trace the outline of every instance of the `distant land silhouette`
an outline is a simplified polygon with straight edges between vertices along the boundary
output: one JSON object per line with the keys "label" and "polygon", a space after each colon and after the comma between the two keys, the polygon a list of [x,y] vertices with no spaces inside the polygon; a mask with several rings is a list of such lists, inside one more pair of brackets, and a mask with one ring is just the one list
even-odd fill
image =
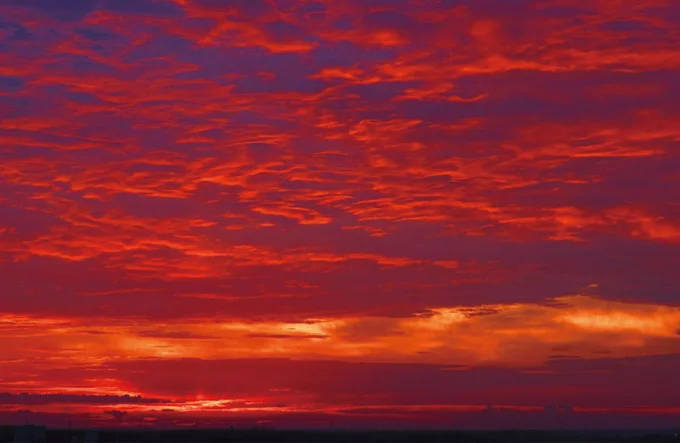
{"label": "distant land silhouette", "polygon": [[[170,430],[114,429],[95,430],[91,429],[48,429],[40,427],[20,427],[0,426],[0,442],[38,443],[184,443],[251,442],[255,443],[276,442],[362,443],[367,442],[385,443],[396,442],[404,443],[411,442],[426,443],[433,442],[467,443],[577,443],[583,442],[662,443],[680,442],[680,426],[675,430],[583,430],[561,431],[537,430],[455,431],[379,431],[352,431],[336,430],[328,431],[306,430],[244,429],[192,429]],[[43,432],[22,433],[27,428]],[[27,435],[34,435],[32,439],[17,440]]]}

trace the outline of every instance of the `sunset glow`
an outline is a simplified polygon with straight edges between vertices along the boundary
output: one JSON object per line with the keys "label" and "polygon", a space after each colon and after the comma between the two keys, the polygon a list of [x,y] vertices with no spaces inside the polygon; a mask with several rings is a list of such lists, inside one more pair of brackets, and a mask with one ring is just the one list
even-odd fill
{"label": "sunset glow", "polygon": [[313,0],[0,0],[0,424],[40,423],[54,425],[171,427],[270,424],[281,427],[504,427],[665,427],[680,420],[680,129],[680,4],[671,0]]}

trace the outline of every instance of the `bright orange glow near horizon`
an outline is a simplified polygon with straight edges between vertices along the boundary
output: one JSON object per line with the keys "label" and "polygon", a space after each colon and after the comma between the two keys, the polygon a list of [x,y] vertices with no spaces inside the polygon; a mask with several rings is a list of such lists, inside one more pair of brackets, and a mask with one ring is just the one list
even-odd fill
{"label": "bright orange glow near horizon", "polygon": [[680,128],[677,123],[680,61],[679,4],[669,0],[579,2],[575,0],[72,0],[3,0],[0,9],[0,424],[158,427],[272,424],[277,427],[458,428],[668,427],[680,420]]}

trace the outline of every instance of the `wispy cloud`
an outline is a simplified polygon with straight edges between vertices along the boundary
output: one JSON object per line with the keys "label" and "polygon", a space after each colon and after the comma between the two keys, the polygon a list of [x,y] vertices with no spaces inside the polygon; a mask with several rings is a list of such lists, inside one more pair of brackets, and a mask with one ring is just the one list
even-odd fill
{"label": "wispy cloud", "polygon": [[[678,94],[680,61],[677,4],[666,0],[580,2],[575,0],[442,2],[349,0],[216,2],[207,0],[72,1],[7,0],[0,7],[0,331],[2,387],[11,397],[26,391],[34,403],[101,394],[96,424],[133,418],[146,404],[124,411],[116,396],[148,392],[124,377],[86,374],[123,361],[195,359],[218,368],[224,359],[286,359],[461,367],[532,368],[534,375],[583,360],[595,371],[608,365],[606,358],[641,359],[678,352],[678,247],[680,243]],[[620,380],[621,404],[656,408],[654,400]],[[509,385],[495,387],[508,405],[536,395],[536,385],[519,392]],[[230,401],[266,409],[278,407],[259,392]],[[184,401],[225,401],[211,396],[216,386],[187,384],[187,389],[208,397]],[[337,399],[336,409],[359,411],[358,396]],[[287,413],[310,407],[309,398],[288,399]],[[436,387],[422,384],[421,406]],[[660,359],[648,364],[662,371],[673,361]],[[210,405],[196,403],[185,414]],[[558,391],[567,385],[545,381]]]}

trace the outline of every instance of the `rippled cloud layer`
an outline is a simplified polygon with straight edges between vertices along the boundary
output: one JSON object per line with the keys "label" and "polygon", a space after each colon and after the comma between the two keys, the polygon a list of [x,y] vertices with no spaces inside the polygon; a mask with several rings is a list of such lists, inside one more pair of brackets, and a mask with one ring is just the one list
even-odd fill
{"label": "rippled cloud layer", "polygon": [[[0,345],[0,415],[9,420],[59,421],[71,416],[95,424],[218,424],[243,415],[306,427],[345,417],[348,425],[473,426],[526,420],[526,426],[555,425],[549,405],[568,404],[574,425],[588,424],[658,426],[678,416],[677,381],[670,376],[680,357],[680,105],[680,5],[670,0],[514,0],[348,0],[340,1],[224,0],[1,0],[0,18]],[[501,405],[524,418],[490,418],[488,404]]]}

